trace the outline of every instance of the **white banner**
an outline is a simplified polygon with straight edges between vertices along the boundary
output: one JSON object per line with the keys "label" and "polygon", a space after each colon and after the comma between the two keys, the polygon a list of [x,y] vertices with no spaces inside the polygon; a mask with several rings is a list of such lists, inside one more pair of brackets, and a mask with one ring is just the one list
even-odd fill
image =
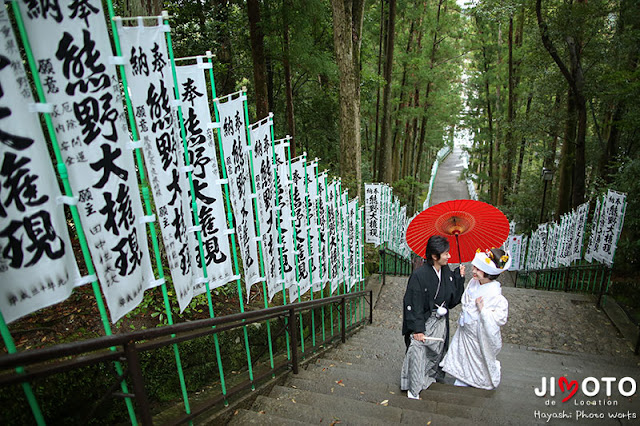
{"label": "white banner", "polygon": [[306,194],[305,176],[306,164],[303,156],[291,162],[292,207],[294,216],[295,236],[296,242],[294,246],[297,254],[297,258],[299,295],[296,288],[290,288],[290,298],[304,295],[310,288],[309,254],[308,249]]}
{"label": "white banner", "polygon": [[282,241],[282,262],[284,273],[285,285],[286,289],[295,286],[297,296],[297,289],[296,272],[293,237],[293,221],[291,205],[291,185],[289,179],[289,163],[287,151],[288,142],[281,140],[275,144],[275,154],[277,166],[277,180],[278,186],[277,190],[280,213],[280,230]]}
{"label": "white banner", "polygon": [[139,221],[143,215],[132,154],[127,148],[129,137],[123,109],[120,85],[115,73],[115,66],[108,64],[112,53],[101,2],[97,0],[87,0],[82,2],[48,3],[43,8],[39,2],[18,2],[22,14],[48,102],[53,109],[51,116],[69,175],[70,184],[79,198],[78,208],[97,273],[114,323],[133,308],[142,300],[143,292],[151,283],[153,276],[148,253],[145,225]]}
{"label": "white banner", "polygon": [[529,236],[523,236],[521,246],[521,254],[520,252],[519,262],[520,270],[525,270],[526,268],[527,250],[529,240]]}
{"label": "white banner", "polygon": [[358,216],[357,239],[358,250],[357,257],[357,278],[359,283],[362,282],[362,284],[358,290],[364,290],[364,251],[364,232],[365,228],[364,221],[365,219],[364,206],[359,207]]}
{"label": "white banner", "polygon": [[60,194],[37,112],[29,112],[29,105],[34,102],[15,37],[5,7],[0,7],[0,33],[5,37],[0,47],[0,279],[2,283],[0,295],[0,309],[5,322],[9,323],[25,315],[64,300],[71,294],[75,283],[80,277],[67,229],[64,207],[55,200]]}
{"label": "white banner", "polygon": [[[198,57],[198,64],[176,67],[176,71],[190,163],[193,167],[192,177],[200,226],[202,227],[201,236],[206,268],[210,290],[224,285],[233,279],[232,256],[230,250],[229,239],[226,233],[228,229],[221,186],[218,182],[220,175],[215,145],[211,129],[211,115],[204,73],[200,64],[202,59]],[[199,244],[194,231],[190,236],[194,250],[196,265],[195,276],[202,276],[202,265]],[[204,283],[196,281],[193,291],[194,296],[206,292]],[[189,226],[194,226],[192,214],[188,214]]]}
{"label": "white banner", "polygon": [[311,268],[312,291],[320,291],[322,287],[321,274],[321,261],[324,257],[320,256],[321,250],[319,228],[318,219],[319,221],[318,208],[319,203],[318,196],[318,181],[316,177],[317,162],[312,162],[307,166],[306,171],[308,191],[309,228],[309,240]]}
{"label": "white banner", "polygon": [[326,261],[330,259],[329,254],[329,235],[327,217],[328,217],[327,206],[327,176],[325,172],[318,175],[318,227],[320,246],[321,260],[320,265],[320,269],[322,285],[322,289],[324,289],[327,282],[329,282],[330,270],[330,262]]}
{"label": "white banner", "polygon": [[132,106],[135,112],[140,139],[143,145],[145,163],[148,173],[167,258],[173,283],[181,312],[188,306],[194,295],[193,286],[195,278],[193,250],[197,247],[187,234],[187,217],[192,215],[190,204],[189,187],[185,173],[179,169],[184,166],[184,151],[177,120],[177,110],[174,105],[175,96],[171,69],[163,27],[159,26],[147,27],[140,26],[130,27],[123,27],[120,20],[118,26]]}
{"label": "white banner", "polygon": [[512,261],[511,266],[509,269],[511,271],[517,271],[521,269],[520,263],[523,239],[523,235],[512,235],[508,240],[508,245],[507,249],[510,253]]}
{"label": "white banner", "polygon": [[250,133],[253,150],[253,166],[258,204],[259,221],[262,238],[262,248],[269,301],[273,298],[275,294],[282,290],[282,283],[278,245],[278,229],[276,205],[274,162],[271,133],[274,120],[270,117],[250,126]]}
{"label": "white banner", "polygon": [[358,276],[357,271],[359,266],[358,255],[358,240],[357,236],[358,230],[358,223],[357,214],[359,210],[357,206],[358,204],[358,200],[357,198],[349,202],[348,207],[348,214],[347,223],[348,229],[347,233],[348,249],[348,277],[349,289],[351,289],[358,280]]}
{"label": "white banner", "polygon": [[571,263],[571,252],[573,243],[574,231],[574,220],[573,211],[562,216],[560,224],[560,232],[557,238],[559,242],[558,256],[558,265],[567,266]]}
{"label": "white banner", "polygon": [[590,263],[594,260],[594,256],[597,252],[597,247],[599,246],[599,242],[601,235],[599,231],[600,227],[601,220],[603,217],[602,210],[604,206],[600,198],[596,199],[596,206],[594,212],[593,220],[590,232],[591,232],[589,242],[584,255],[585,260]]}
{"label": "white banner", "polygon": [[575,215],[575,231],[573,239],[573,243],[570,255],[572,262],[577,261],[581,259],[584,237],[589,209],[589,203],[585,202],[577,208]]}
{"label": "white banner", "polygon": [[251,195],[251,182],[249,160],[247,152],[246,125],[244,111],[244,103],[247,97],[241,91],[236,94],[228,96],[226,102],[221,102],[219,98],[215,100],[219,113],[220,122],[222,126],[221,137],[224,161],[229,181],[230,196],[235,218],[235,230],[243,261],[247,300],[249,298],[251,286],[262,280],[259,270],[259,261],[257,249],[254,214]]}
{"label": "white banner", "polygon": [[601,235],[600,243],[597,248],[598,258],[601,262],[611,267],[612,266],[619,236],[623,226],[625,213],[626,201],[626,195],[615,191],[609,190],[607,194],[604,198],[604,205],[602,215],[602,225],[599,229]]}
{"label": "white banner", "polygon": [[338,232],[339,213],[337,207],[338,200],[337,187],[337,183],[334,181],[327,186],[327,241],[328,249],[329,271],[329,276],[331,284],[330,289],[330,295],[334,293],[338,287],[340,280],[340,270],[341,266],[340,257],[340,252]]}
{"label": "white banner", "polygon": [[381,194],[381,185],[377,184],[365,184],[365,221],[366,227],[365,240],[367,243],[371,243],[377,246],[380,246],[380,216]]}

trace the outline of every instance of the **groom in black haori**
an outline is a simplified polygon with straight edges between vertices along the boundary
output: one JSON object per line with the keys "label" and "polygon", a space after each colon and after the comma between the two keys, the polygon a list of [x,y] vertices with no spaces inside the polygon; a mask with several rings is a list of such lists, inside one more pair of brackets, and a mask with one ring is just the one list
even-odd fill
{"label": "groom in black haori", "polygon": [[418,399],[420,391],[427,388],[436,380],[441,381],[444,377],[444,372],[440,369],[439,364],[448,346],[449,336],[449,310],[459,304],[464,290],[464,278],[465,268],[463,264],[452,272],[448,266],[450,244],[444,236],[434,235],[427,242],[425,255],[426,261],[423,266],[416,270],[409,279],[403,302],[403,325],[402,330],[407,348],[401,375],[401,390],[407,390],[409,399]]}

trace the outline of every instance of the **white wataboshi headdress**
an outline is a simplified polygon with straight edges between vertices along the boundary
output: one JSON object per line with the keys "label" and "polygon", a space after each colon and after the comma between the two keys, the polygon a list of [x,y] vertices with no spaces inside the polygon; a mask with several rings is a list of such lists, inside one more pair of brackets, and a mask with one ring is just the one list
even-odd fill
{"label": "white wataboshi headdress", "polygon": [[512,261],[511,257],[507,252],[500,260],[505,263],[502,268],[497,267],[493,259],[493,254],[488,250],[485,252],[477,252],[472,262],[472,265],[484,272],[490,275],[498,275],[507,270],[508,270],[511,265]]}

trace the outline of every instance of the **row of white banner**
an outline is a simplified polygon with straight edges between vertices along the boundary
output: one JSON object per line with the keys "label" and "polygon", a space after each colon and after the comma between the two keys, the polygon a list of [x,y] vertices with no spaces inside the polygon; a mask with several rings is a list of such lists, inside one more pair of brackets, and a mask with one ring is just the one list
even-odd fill
{"label": "row of white banner", "polygon": [[583,253],[584,239],[589,209],[589,203],[584,203],[576,209],[562,216],[560,222],[541,224],[530,236],[516,235],[511,235],[505,244],[512,254],[513,262],[510,270],[535,270],[561,267],[566,266],[583,258],[590,263],[596,261],[612,267],[618,240],[623,226],[626,206],[626,195],[615,191],[609,190],[607,194],[598,199],[595,208],[589,241]]}
{"label": "row of white banner", "polygon": [[[113,323],[141,303],[143,292],[165,282],[153,276],[147,240],[147,223],[158,223],[181,312],[196,295],[240,278],[233,273],[230,236],[236,235],[243,264],[247,298],[252,285],[266,280],[270,300],[278,292],[289,288],[289,300],[298,298],[312,287],[318,291],[329,281],[332,294],[342,282],[348,289],[363,279],[363,208],[324,173],[317,173],[317,162],[307,163],[305,157],[289,160],[288,140],[274,141],[272,116],[247,127],[246,95],[241,92],[213,100],[220,117],[213,122],[205,80],[211,66],[200,59],[193,65],[175,67],[174,75],[165,37],[170,28],[158,18],[158,25],[126,27],[116,20],[122,56],[114,58],[100,0],[85,0],[80,14],[74,1],[56,8],[34,8],[35,2],[19,1],[20,8],[46,102],[35,103],[6,8],[0,8],[0,143],[0,310],[7,323],[37,310],[65,300],[74,287],[99,280]],[[95,275],[80,277],[67,228],[63,204],[76,205],[95,270]],[[61,197],[37,113],[48,113],[61,153],[58,169],[67,176],[74,197]],[[133,156],[135,149],[142,149],[156,215],[144,215]],[[131,142],[116,68],[123,64],[139,141]],[[223,191],[227,183],[236,227],[228,230]],[[214,130],[219,134],[221,159],[228,179],[221,179],[213,135]]]}
{"label": "row of white banner", "polygon": [[387,248],[407,259],[410,257],[411,251],[406,242],[406,230],[408,225],[412,218],[407,218],[407,210],[406,206],[401,206],[397,196],[393,196],[393,190],[388,184],[365,184],[365,242],[379,246],[385,244]]}

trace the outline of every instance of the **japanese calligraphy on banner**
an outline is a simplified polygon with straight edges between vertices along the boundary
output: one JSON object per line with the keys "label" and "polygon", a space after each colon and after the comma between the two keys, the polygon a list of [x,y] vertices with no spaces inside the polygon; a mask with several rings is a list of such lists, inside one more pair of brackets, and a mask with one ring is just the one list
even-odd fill
{"label": "japanese calligraphy on banner", "polygon": [[568,266],[571,261],[570,256],[572,248],[574,232],[574,221],[573,212],[565,214],[561,216],[560,229],[561,231],[558,236],[558,242],[559,246],[557,252],[557,256],[558,264],[565,266]]}
{"label": "japanese calligraphy on banner", "polygon": [[[202,63],[194,65],[176,67],[176,71],[182,109],[190,163],[193,167],[192,178],[201,233],[207,275],[211,290],[224,285],[233,279],[233,274],[229,241],[226,231],[228,229],[220,180],[217,155],[211,131],[211,117]],[[200,275],[202,265],[199,246],[196,233],[190,233],[195,256],[197,269],[194,275]],[[195,282],[193,292],[195,296],[206,291],[205,283]],[[194,226],[193,215],[187,213],[189,226]]]}
{"label": "japanese calligraphy on banner", "polygon": [[[344,190],[339,197],[338,202],[338,232],[340,252],[339,258],[341,262],[339,271],[340,275],[340,281],[346,285],[348,278],[348,199],[348,190]],[[346,287],[342,290],[346,289]]]}
{"label": "japanese calligraphy on banner", "polygon": [[265,272],[269,300],[271,300],[278,291],[282,290],[280,262],[278,246],[278,230],[276,204],[274,162],[271,133],[273,124],[272,118],[270,117],[256,124],[250,126],[251,138],[253,149],[254,172],[258,206],[259,221],[263,244],[263,252]]}
{"label": "japanese calligraphy on banner", "polygon": [[294,250],[293,233],[293,218],[291,206],[290,184],[289,177],[289,162],[287,152],[288,141],[280,140],[275,145],[275,154],[277,169],[277,189],[278,205],[280,213],[280,233],[282,240],[282,258],[281,260],[284,273],[285,287],[295,286],[297,291],[296,271]]}
{"label": "japanese calligraphy on banner", "polygon": [[348,280],[349,288],[351,289],[357,281],[357,270],[359,269],[358,248],[358,242],[357,233],[359,233],[358,220],[357,216],[358,212],[357,204],[359,203],[357,198],[348,203],[348,214],[347,223],[348,227],[347,231],[348,251],[348,256],[349,260],[348,265]]}
{"label": "japanese calligraphy on banner", "polygon": [[526,262],[527,256],[527,249],[529,240],[529,236],[523,236],[521,246],[519,261],[519,269],[524,271]]}
{"label": "japanese calligraphy on banner", "polygon": [[380,218],[381,196],[381,185],[377,184],[365,184],[365,240],[367,243],[371,243],[377,246],[380,245]]}
{"label": "japanese calligraphy on banner", "polygon": [[[307,224],[305,172],[306,166],[304,157],[299,157],[298,159],[291,162],[291,191],[292,205],[294,217],[295,235],[295,247],[297,258],[299,294],[301,296],[307,292],[310,287],[309,258],[307,232]],[[297,289],[290,288],[290,296],[293,300],[293,295],[298,295]]]}
{"label": "japanese calligraphy on banner", "polygon": [[506,251],[508,251],[511,257],[512,261],[509,271],[518,271],[521,267],[520,263],[521,255],[523,244],[523,235],[510,235],[505,244]]}
{"label": "japanese calligraphy on banner", "polygon": [[220,98],[215,100],[219,113],[220,122],[222,126],[221,137],[224,161],[229,181],[230,196],[235,218],[235,229],[242,256],[247,294],[247,298],[249,297],[251,286],[262,280],[259,270],[259,261],[257,249],[254,214],[252,199],[250,168],[247,152],[246,125],[244,111],[244,103],[247,97],[241,91],[236,94],[228,96],[226,102],[221,102]]}
{"label": "japanese calligraphy on banner", "polygon": [[575,261],[580,260],[584,241],[584,237],[589,210],[589,203],[585,202],[576,209],[574,218],[575,224],[575,228],[572,247],[570,255],[571,261]]}
{"label": "japanese calligraphy on banner", "polygon": [[184,152],[181,138],[177,130],[177,112],[175,104],[174,88],[163,26],[143,27],[124,27],[118,25],[131,99],[144,152],[144,157],[154,199],[172,279],[181,311],[185,309],[193,298],[194,270],[193,243],[187,234],[186,215],[192,214],[187,197],[188,193],[188,184],[185,173],[179,169],[184,166]]}
{"label": "japanese calligraphy on banner", "polygon": [[340,280],[340,272],[341,264],[339,244],[338,229],[339,213],[337,209],[337,183],[334,181],[327,186],[327,245],[329,265],[330,287],[330,294],[334,293],[338,287]]}
{"label": "japanese calligraphy on banner", "polygon": [[625,213],[626,201],[626,195],[615,191],[609,190],[607,194],[603,197],[603,209],[602,209],[600,225],[598,230],[601,235],[598,246],[596,247],[597,259],[608,266],[612,266],[619,236],[623,226]]}
{"label": "japanese calligraphy on banner", "polygon": [[317,181],[318,195],[317,202],[318,200],[318,231],[319,237],[321,258],[320,267],[322,289],[324,288],[326,283],[329,282],[329,266],[330,262],[326,262],[329,257],[328,225],[327,206],[327,177],[326,172],[318,175]]}
{"label": "japanese calligraphy on banner", "polygon": [[594,255],[597,250],[601,236],[599,230],[602,217],[603,203],[599,197],[596,201],[596,206],[594,212],[593,222],[592,222],[590,238],[585,252],[584,258],[590,263],[594,260]]}
{"label": "japanese calligraphy on banner", "polygon": [[308,192],[308,207],[309,215],[308,219],[309,225],[308,235],[309,239],[311,270],[311,276],[313,291],[320,291],[322,287],[321,268],[321,251],[318,208],[318,180],[316,176],[317,163],[315,161],[307,165],[306,171]]}
{"label": "japanese calligraphy on banner", "polygon": [[37,113],[29,112],[28,105],[34,102],[6,8],[0,7],[0,33],[4,38],[0,46],[0,256],[0,310],[4,319],[8,323],[37,310],[65,300],[71,293],[80,276],[69,237],[63,206],[56,203],[56,198],[60,195]]}
{"label": "japanese calligraphy on banner", "polygon": [[[358,251],[357,258],[357,281],[360,282],[364,280],[363,272],[364,262],[364,210],[364,206],[360,206],[358,212],[357,219],[358,217],[357,223],[356,234]],[[364,290],[363,286],[360,290]]]}
{"label": "japanese calligraphy on banner", "polygon": [[81,2],[47,3],[47,7],[42,7],[40,2],[19,1],[19,5],[44,87],[47,102],[54,108],[51,116],[69,175],[70,184],[79,198],[78,207],[96,269],[110,312],[112,321],[116,321],[136,306],[153,278],[146,241],[145,225],[139,221],[143,217],[132,154],[127,148],[128,138],[119,83],[115,74],[115,67],[109,64],[111,49],[101,3],[97,0],[87,0]]}

